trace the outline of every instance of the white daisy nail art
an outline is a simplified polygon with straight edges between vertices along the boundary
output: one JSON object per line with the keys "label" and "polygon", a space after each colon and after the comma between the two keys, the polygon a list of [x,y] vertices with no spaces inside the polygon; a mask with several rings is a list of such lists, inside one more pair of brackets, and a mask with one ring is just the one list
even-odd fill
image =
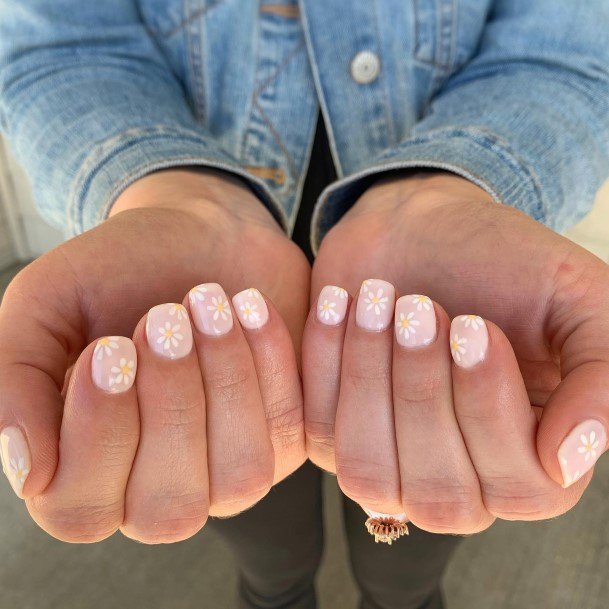
{"label": "white daisy nail art", "polygon": [[420,326],[420,322],[414,318],[416,313],[411,312],[406,315],[404,313],[400,313],[399,320],[396,320],[396,326],[399,335],[403,335],[407,340],[412,335],[416,334],[416,326]]}
{"label": "white daisy nail art", "polygon": [[179,343],[183,340],[184,336],[179,332],[181,325],[179,324],[172,325],[168,320],[163,327],[158,328],[158,332],[162,335],[157,338],[157,344],[163,344],[163,349],[168,350],[178,347]]}
{"label": "white daisy nail art", "polygon": [[225,321],[232,315],[230,308],[228,304],[228,301],[221,296],[211,298],[212,304],[207,306],[207,310],[213,311],[213,320],[216,321],[220,318]]}
{"label": "white daisy nail art", "polygon": [[461,362],[463,355],[467,353],[467,352],[464,346],[467,342],[467,339],[462,337],[460,338],[458,334],[455,334],[452,338],[450,342],[450,346],[452,355],[456,362]]}
{"label": "white daisy nail art", "polygon": [[205,285],[199,285],[192,289],[190,292],[191,297],[198,301],[202,302],[205,301],[208,290]]}
{"label": "white daisy nail art", "polygon": [[246,301],[245,303],[239,306],[239,308],[242,313],[242,317],[244,321],[252,323],[256,323],[260,320],[260,315],[256,308],[258,308],[257,304]]}
{"label": "white daisy nail art", "polygon": [[345,299],[349,296],[347,292],[344,288],[336,286],[331,286],[332,292],[334,296],[336,296],[341,299]]}
{"label": "white daisy nail art", "polygon": [[365,299],[365,303],[367,304],[366,310],[373,310],[378,317],[381,313],[381,310],[385,310],[388,302],[388,297],[383,295],[385,291],[380,287],[375,294],[370,291]]}
{"label": "white daisy nail art", "polygon": [[337,319],[336,306],[337,306],[335,302],[330,302],[326,298],[320,306],[319,304],[319,316],[322,321],[328,321],[331,319]]}
{"label": "white daisy nail art", "polygon": [[460,318],[466,328],[471,327],[476,331],[480,328],[484,327],[484,320],[480,317],[476,315],[465,315]]}
{"label": "white daisy nail art", "polygon": [[173,303],[169,305],[168,312],[170,316],[175,316],[178,321],[181,321],[186,318],[187,314],[186,309],[180,304]]}
{"label": "white daisy nail art", "polygon": [[135,375],[135,363],[132,359],[128,361],[126,358],[120,358],[118,366],[112,366],[110,370],[111,374],[109,381],[110,388],[111,387],[122,384],[126,388],[132,385]]}
{"label": "white daisy nail art", "polygon": [[94,350],[94,356],[99,360],[103,359],[104,356],[110,357],[113,351],[117,350],[119,346],[118,341],[119,337],[113,336],[108,337],[103,337],[99,339]]}
{"label": "white daisy nail art", "polygon": [[432,302],[430,298],[424,295],[420,295],[416,294],[418,295],[413,295],[412,299],[412,303],[415,304],[418,311],[426,310],[427,311],[431,310],[432,306]]}
{"label": "white daisy nail art", "polygon": [[578,448],[578,453],[583,454],[586,462],[592,457],[594,460],[597,456],[597,450],[599,446],[599,442],[596,438],[596,433],[593,429],[589,435],[581,434],[580,437],[581,444]]}

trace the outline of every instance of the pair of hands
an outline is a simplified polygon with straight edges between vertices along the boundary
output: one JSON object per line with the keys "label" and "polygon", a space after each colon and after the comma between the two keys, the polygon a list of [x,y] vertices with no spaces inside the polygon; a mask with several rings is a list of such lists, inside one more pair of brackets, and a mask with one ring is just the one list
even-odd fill
{"label": "pair of hands", "polygon": [[[592,255],[511,208],[493,203],[485,192],[462,178],[446,174],[392,178],[370,188],[324,240],[312,272],[300,251],[280,231],[260,202],[241,183],[212,172],[167,171],[144,177],[124,192],[106,223],[66,243],[29,266],[10,286],[0,309],[0,429],[22,430],[32,455],[22,492],[32,517],[53,536],[70,541],[96,541],[118,530],[147,543],[185,539],[202,527],[208,514],[229,516],[249,507],[308,458],[336,473],[343,491],[370,511],[405,515],[417,526],[436,532],[471,533],[488,527],[495,518],[538,520],[562,513],[577,503],[591,475],[583,472],[604,449],[609,396],[609,280],[608,267]],[[195,349],[181,360],[162,360],[147,346],[144,314],[156,304],[182,301],[190,309],[188,291],[200,283],[218,281],[229,296],[253,285],[265,295],[270,321],[255,331],[237,324],[224,336],[208,337],[193,327]],[[317,296],[325,285],[341,286],[357,299],[362,281],[374,276],[392,283],[399,294],[425,294],[434,299],[438,334],[430,345],[408,350],[395,344],[392,325],[380,333],[357,327],[354,302],[344,322],[331,327],[317,319]],[[97,389],[90,376],[95,339],[105,335],[132,336],[139,355],[135,389],[111,396]],[[469,369],[451,363],[448,316],[465,313],[484,316],[489,338],[485,361]],[[583,423],[561,454],[581,460],[580,471],[559,467],[558,450],[566,436]],[[304,410],[297,362],[302,351]],[[564,474],[582,479],[563,489]],[[305,325],[310,294],[314,305]]]}

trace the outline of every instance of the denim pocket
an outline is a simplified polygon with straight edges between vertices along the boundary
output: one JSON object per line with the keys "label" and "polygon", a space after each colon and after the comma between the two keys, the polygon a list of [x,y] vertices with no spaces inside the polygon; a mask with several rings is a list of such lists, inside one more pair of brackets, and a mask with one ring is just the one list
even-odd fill
{"label": "denim pocket", "polygon": [[455,59],[455,46],[454,41],[456,26],[456,0],[412,0],[414,15],[414,56],[416,60],[447,72],[453,67]]}

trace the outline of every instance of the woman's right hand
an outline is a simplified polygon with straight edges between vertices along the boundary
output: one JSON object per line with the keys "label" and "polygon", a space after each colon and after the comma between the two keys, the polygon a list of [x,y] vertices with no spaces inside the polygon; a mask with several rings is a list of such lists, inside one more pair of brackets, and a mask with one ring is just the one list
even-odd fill
{"label": "woman's right hand", "polygon": [[[221,174],[172,170],[149,175],[130,186],[116,202],[111,218],[100,226],[69,241],[32,263],[11,282],[0,308],[0,435],[4,469],[17,493],[24,498],[34,520],[52,536],[71,542],[94,542],[118,531],[145,543],[173,542],[190,537],[203,526],[208,515],[228,516],[248,508],[266,494],[269,488],[295,470],[305,459],[301,390],[296,357],[308,302],[309,266],[298,248],[283,235],[261,202],[242,184]],[[231,306],[229,296],[241,292]]]}

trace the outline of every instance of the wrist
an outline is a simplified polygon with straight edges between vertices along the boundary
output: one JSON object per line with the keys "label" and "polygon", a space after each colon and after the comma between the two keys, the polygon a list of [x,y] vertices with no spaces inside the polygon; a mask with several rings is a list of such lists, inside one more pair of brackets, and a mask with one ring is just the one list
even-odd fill
{"label": "wrist", "polygon": [[396,172],[382,178],[367,190],[364,196],[391,207],[402,207],[406,206],[414,210],[419,208],[430,209],[457,202],[469,202],[473,204],[494,203],[494,199],[487,191],[465,178],[451,172],[430,170],[413,173]]}
{"label": "wrist", "polygon": [[178,211],[199,217],[207,221],[215,216],[218,221],[224,214],[251,223],[266,225],[282,232],[271,214],[244,181],[228,173],[213,169],[182,169],[172,168],[151,173],[135,181],[124,190],[111,207],[109,217],[131,210],[142,209],[160,209]]}

